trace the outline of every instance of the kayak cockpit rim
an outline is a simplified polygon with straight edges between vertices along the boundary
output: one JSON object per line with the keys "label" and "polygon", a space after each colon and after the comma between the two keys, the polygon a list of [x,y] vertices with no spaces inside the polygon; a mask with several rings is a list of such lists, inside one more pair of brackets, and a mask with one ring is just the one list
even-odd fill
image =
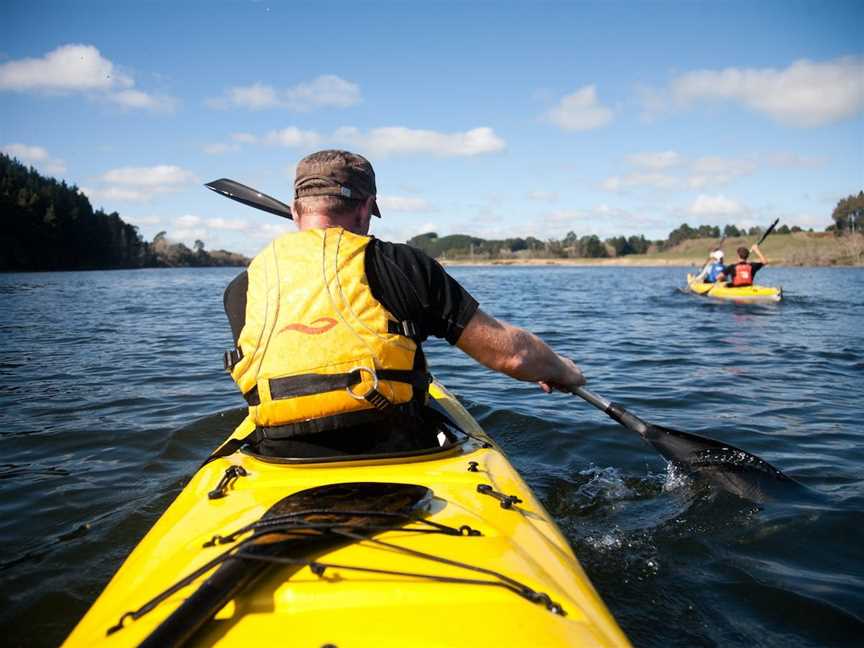
{"label": "kayak cockpit rim", "polygon": [[414,458],[421,460],[438,459],[461,452],[466,443],[473,440],[482,444],[486,443],[486,439],[476,439],[448,420],[448,424],[438,426],[440,445],[425,448],[391,452],[343,455],[299,457],[263,455],[258,453],[250,446],[244,446],[239,451],[262,462],[276,464],[307,465],[360,462],[364,463],[381,461],[404,460]]}

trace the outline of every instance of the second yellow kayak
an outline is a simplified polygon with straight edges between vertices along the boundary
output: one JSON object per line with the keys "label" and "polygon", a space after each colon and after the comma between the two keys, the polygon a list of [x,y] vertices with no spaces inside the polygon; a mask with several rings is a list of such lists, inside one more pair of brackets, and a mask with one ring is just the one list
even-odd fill
{"label": "second yellow kayak", "polygon": [[782,288],[757,285],[734,287],[728,286],[724,283],[706,283],[694,280],[693,274],[687,274],[687,289],[693,293],[718,299],[747,302],[779,302],[782,298]]}

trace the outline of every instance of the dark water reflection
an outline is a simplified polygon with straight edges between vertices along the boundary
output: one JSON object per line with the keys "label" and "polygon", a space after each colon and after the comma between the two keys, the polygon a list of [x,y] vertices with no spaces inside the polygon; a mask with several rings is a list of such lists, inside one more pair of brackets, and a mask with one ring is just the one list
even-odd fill
{"label": "dark water reflection", "polygon": [[[864,630],[864,431],[864,352],[861,330],[864,302],[861,269],[768,269],[759,277],[784,286],[786,299],[781,305],[738,305],[701,299],[680,292],[682,269],[541,268],[456,268],[452,271],[491,313],[530,328],[582,365],[593,389],[653,422],[722,439],[765,458],[823,496],[754,505],[678,475],[638,439],[574,397],[542,395],[535,387],[490,374],[441,342],[427,346],[434,370],[497,439],[561,525],[598,589],[634,643],[640,646],[802,646],[857,645]],[[61,641],[131,549],[180,489],[185,476],[243,417],[238,395],[221,370],[221,350],[229,345],[229,331],[221,310],[221,292],[234,270],[188,270],[0,275],[0,542],[0,625],[6,645],[52,645]]]}

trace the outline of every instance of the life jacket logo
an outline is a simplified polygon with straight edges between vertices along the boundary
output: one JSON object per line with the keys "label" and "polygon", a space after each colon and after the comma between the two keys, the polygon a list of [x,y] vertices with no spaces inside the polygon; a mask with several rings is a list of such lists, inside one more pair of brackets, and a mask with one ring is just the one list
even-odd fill
{"label": "life jacket logo", "polygon": [[296,331],[308,335],[319,335],[327,332],[337,325],[337,321],[329,317],[323,317],[312,321],[309,325],[300,323],[295,323],[289,324],[282,328],[279,332]]}

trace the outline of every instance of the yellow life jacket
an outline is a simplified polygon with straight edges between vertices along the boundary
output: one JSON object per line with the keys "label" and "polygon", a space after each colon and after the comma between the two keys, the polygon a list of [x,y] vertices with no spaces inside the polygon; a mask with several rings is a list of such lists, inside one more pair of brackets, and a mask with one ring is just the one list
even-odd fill
{"label": "yellow life jacket", "polygon": [[413,370],[417,344],[372,294],[365,273],[365,250],[371,239],[339,228],[309,230],[283,235],[258,254],[249,265],[245,322],[238,339],[239,359],[229,371],[249,404],[250,416],[259,427],[293,426],[302,432],[329,429],[346,424],[354,413],[368,413],[426,398],[427,373]]}

